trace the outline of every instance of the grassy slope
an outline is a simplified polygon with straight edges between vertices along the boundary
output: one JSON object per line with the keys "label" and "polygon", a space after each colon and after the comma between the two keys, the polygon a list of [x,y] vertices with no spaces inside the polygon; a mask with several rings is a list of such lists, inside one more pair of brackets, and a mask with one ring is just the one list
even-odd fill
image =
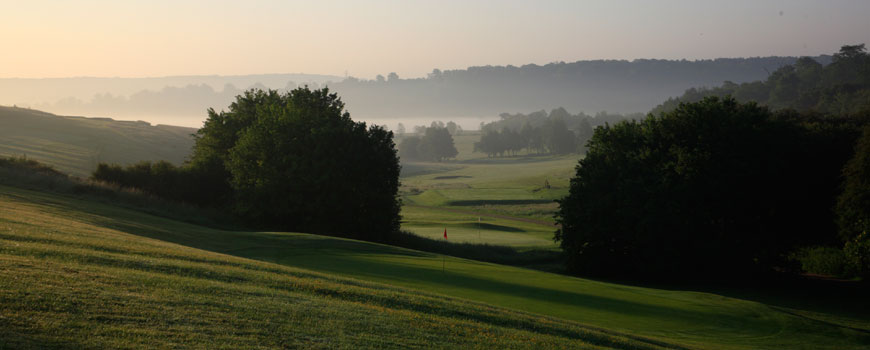
{"label": "grassy slope", "polygon": [[[224,232],[183,224],[105,205],[0,186],[0,348],[387,348],[575,348],[597,346],[619,348],[655,349],[660,347],[645,340],[587,327],[576,323],[423,292],[349,279],[217,253],[243,247],[273,247],[279,243],[316,254],[323,251],[302,249],[311,245],[346,253],[348,248],[367,247],[369,252],[413,256],[420,253],[364,243],[303,235]],[[188,247],[167,241],[199,246],[213,252]],[[367,252],[353,249],[359,255]]]}
{"label": "grassy slope", "polygon": [[[870,324],[865,311],[851,316],[777,307],[705,293],[659,290],[604,283],[536,271],[451,258],[446,258],[446,271],[442,273],[442,256],[381,245],[304,234],[219,231],[80,200],[0,187],[0,284],[2,338],[10,344],[74,344],[99,347],[138,344],[181,344],[241,346],[288,344],[337,347],[369,346],[380,347],[430,345],[446,347],[579,346],[571,337],[590,339],[599,333],[575,324],[453,299],[457,297],[572,320],[625,333],[657,338],[695,348],[800,348],[857,349],[870,347]],[[331,277],[346,276],[428,291],[422,293]],[[236,258],[229,255],[277,263],[286,267]],[[451,296],[439,298],[429,291]]]}
{"label": "grassy slope", "polygon": [[54,166],[60,170],[78,176],[87,176],[94,170],[98,162],[127,164],[145,160],[166,160],[179,165],[188,155],[194,143],[191,135],[196,129],[162,125],[153,126],[140,122],[114,121],[102,119],[58,116],[33,110],[0,106],[0,156],[26,156]]}

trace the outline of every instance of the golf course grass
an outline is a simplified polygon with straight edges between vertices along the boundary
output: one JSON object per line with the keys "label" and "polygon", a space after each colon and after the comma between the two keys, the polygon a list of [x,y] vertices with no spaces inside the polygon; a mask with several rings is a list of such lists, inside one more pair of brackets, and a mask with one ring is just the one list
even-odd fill
{"label": "golf course grass", "polygon": [[799,290],[781,298],[791,300],[789,307],[727,297],[719,294],[634,287],[443,256],[372,243],[297,233],[225,231],[184,223],[77,198],[0,186],[0,347],[110,347],[114,348],[165,347],[254,348],[258,347],[373,348],[580,348],[591,344],[616,348],[782,349],[865,349],[870,347],[870,318],[865,310],[836,308],[837,301],[802,298]]}
{"label": "golf course grass", "polygon": [[466,132],[454,138],[459,154],[455,160],[444,162],[403,162],[402,197],[404,203],[402,229],[427,238],[442,238],[444,229],[448,229],[448,239],[462,243],[477,243],[525,248],[552,249],[558,247],[553,240],[553,234],[556,228],[553,216],[558,207],[556,200],[567,195],[569,182],[579,158],[576,154],[559,156],[547,155],[523,155],[515,157],[489,158],[485,154],[473,151],[473,142],[480,140],[477,132]]}
{"label": "golf course grass", "polygon": [[275,244],[314,248],[315,257],[324,251],[367,253],[378,254],[416,256],[420,253],[358,242],[305,235],[220,231],[175,222],[108,205],[0,186],[0,349],[161,348],[255,349],[260,348],[584,348],[649,349],[672,348],[663,342],[607,331],[560,319],[522,312],[432,293],[374,283],[233,256],[271,252]]}

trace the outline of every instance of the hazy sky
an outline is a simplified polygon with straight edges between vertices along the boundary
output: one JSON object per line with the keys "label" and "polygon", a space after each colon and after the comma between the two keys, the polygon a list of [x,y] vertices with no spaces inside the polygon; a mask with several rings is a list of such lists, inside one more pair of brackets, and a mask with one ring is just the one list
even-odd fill
{"label": "hazy sky", "polygon": [[477,65],[516,65],[592,59],[675,58],[699,58],[830,54],[844,44],[870,43],[870,1],[807,0],[637,1],[511,1],[501,0],[377,1],[289,1],[149,0],[31,1],[0,0],[0,78],[69,77],[73,76],[130,77],[218,74],[222,75],[297,72],[354,76],[367,79],[394,71],[403,77],[423,76],[434,68],[454,69]]}

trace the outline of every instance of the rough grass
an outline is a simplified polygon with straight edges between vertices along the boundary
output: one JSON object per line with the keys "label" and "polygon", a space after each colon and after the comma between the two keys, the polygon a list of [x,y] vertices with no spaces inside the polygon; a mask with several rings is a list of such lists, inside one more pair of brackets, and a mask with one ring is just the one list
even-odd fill
{"label": "rough grass", "polygon": [[229,348],[512,348],[578,348],[659,349],[663,343],[606,331],[567,321],[434,294],[344,278],[197,249],[143,236],[146,230],[178,240],[212,240],[216,246],[245,246],[243,235],[200,228],[190,232],[182,225],[103,205],[0,186],[0,348]]}
{"label": "rough grass", "polygon": [[1,347],[112,348],[170,347],[203,348],[311,347],[316,348],[576,348],[591,344],[625,348],[655,348],[654,344],[708,349],[863,349],[870,346],[870,328],[865,303],[849,300],[852,311],[818,306],[838,301],[806,298],[800,289],[771,299],[792,301],[786,306],[729,298],[715,294],[633,287],[461,259],[383,245],[306,234],[223,231],[157,217],[110,205],[0,186],[0,331]]}

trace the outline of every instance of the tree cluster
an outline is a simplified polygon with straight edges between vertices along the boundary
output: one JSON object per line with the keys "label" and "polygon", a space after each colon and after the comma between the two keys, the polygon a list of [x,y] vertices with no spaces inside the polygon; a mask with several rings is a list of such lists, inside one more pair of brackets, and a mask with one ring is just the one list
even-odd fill
{"label": "tree cluster", "polygon": [[[775,112],[752,103],[742,104],[731,98],[710,97],[695,103],[680,104],[674,111],[650,116],[641,121],[626,121],[597,128],[571,182],[569,195],[560,202],[557,219],[561,226],[555,237],[566,253],[569,270],[586,275],[661,278],[738,275],[787,267],[786,256],[797,247],[839,244],[833,211],[841,186],[841,171],[850,157],[864,121],[859,118],[823,117],[791,111]],[[863,201],[858,207],[870,210]]]}
{"label": "tree cluster", "polygon": [[749,82],[738,84],[728,81],[718,87],[710,89],[702,88],[694,88],[687,90],[680,98],[672,98],[653,109],[652,114],[673,110],[682,102],[696,102],[708,96],[731,96],[741,102],[753,101],[775,109],[791,108],[802,111],[813,111],[821,113],[842,115],[859,113],[870,109],[870,58],[864,44],[843,46],[838,53],[833,54],[831,64],[824,65],[812,58],[802,57],[792,64],[783,66],[770,74],[766,80]]}
{"label": "tree cluster", "polygon": [[429,161],[440,161],[457,156],[459,151],[455,148],[452,134],[461,132],[461,128],[451,121],[446,126],[440,122],[434,122],[428,127],[415,127],[417,135],[404,136],[399,146],[399,154],[401,158],[406,160]]}
{"label": "tree cluster", "polygon": [[[312,90],[306,87],[295,89],[283,94],[276,91],[250,90],[237,97],[227,111],[216,112],[209,108],[208,119],[195,136],[196,141],[192,158],[183,168],[173,169],[162,163],[136,165],[125,168],[101,164],[93,178],[139,188],[158,195],[195,203],[211,202],[212,206],[225,208],[252,225],[272,229],[342,235],[377,241],[398,230],[400,203],[398,199],[399,167],[392,133],[378,126],[371,126],[353,121],[336,94],[330,94],[328,89]],[[190,178],[200,183],[192,187],[207,190],[186,192],[183,184],[190,184]]]}
{"label": "tree cluster", "polygon": [[513,156],[524,150],[528,154],[559,154],[580,153],[584,152],[586,143],[592,135],[594,127],[638,116],[634,115],[626,116],[601,112],[594,117],[581,113],[574,115],[569,114],[564,108],[553,109],[548,115],[544,110],[528,114],[512,114],[503,113],[500,120],[482,125],[482,132],[480,141],[475,143],[475,151],[486,153],[489,157],[500,156]]}

